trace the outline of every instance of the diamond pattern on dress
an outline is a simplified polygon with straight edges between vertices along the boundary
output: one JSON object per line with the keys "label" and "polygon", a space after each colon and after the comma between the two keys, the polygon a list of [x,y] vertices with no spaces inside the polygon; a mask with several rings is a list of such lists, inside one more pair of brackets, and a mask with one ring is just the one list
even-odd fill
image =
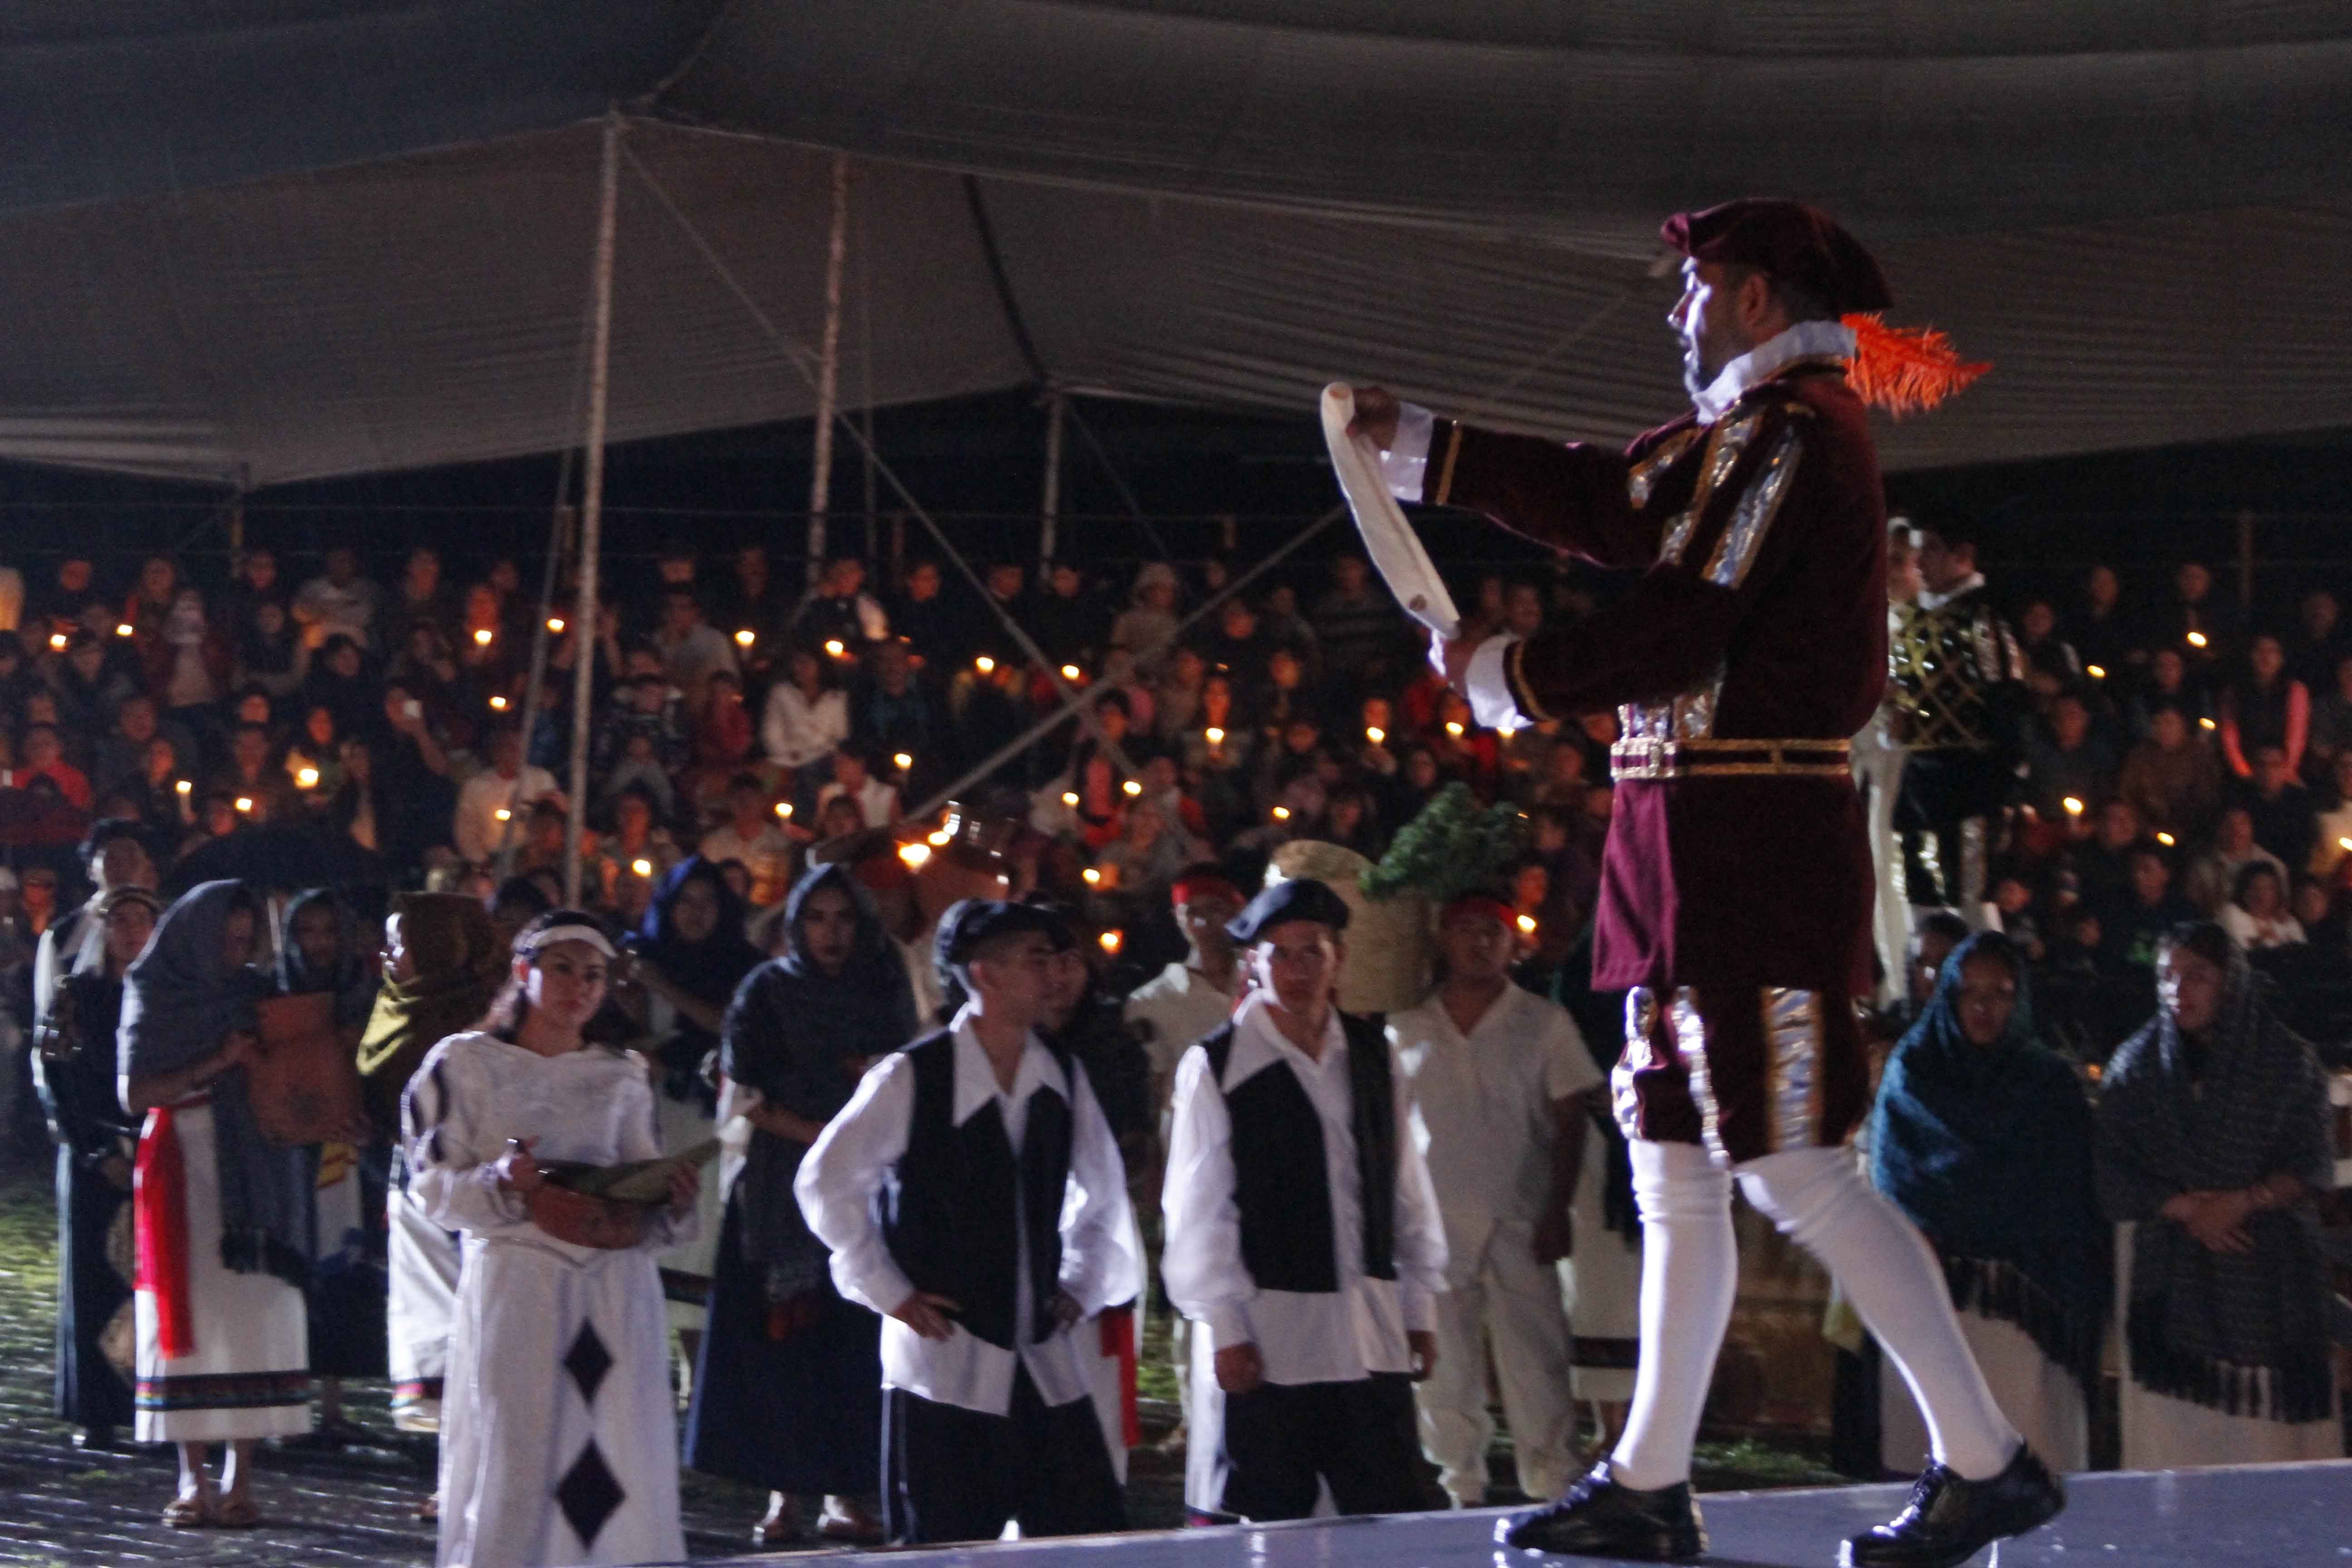
{"label": "diamond pattern on dress", "polygon": [[599,1532],[626,1496],[592,1437],[559,1482],[554,1494],[564,1519],[583,1548],[592,1548]]}
{"label": "diamond pattern on dress", "polygon": [[584,1401],[593,1404],[602,1382],[614,1363],[613,1358],[590,1323],[584,1321],[562,1363],[573,1378]]}

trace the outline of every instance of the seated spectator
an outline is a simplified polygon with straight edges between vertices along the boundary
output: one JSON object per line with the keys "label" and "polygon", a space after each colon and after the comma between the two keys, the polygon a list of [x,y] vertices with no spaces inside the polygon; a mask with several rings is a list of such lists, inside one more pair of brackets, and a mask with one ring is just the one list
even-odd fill
{"label": "seated spectator", "polygon": [[1259,614],[1260,632],[1273,646],[1289,650],[1309,672],[1311,679],[1320,681],[1324,673],[1319,645],[1312,625],[1300,611],[1296,589],[1286,583],[1278,583],[1269,589]]}
{"label": "seated spectator", "polygon": [[168,555],[151,555],[142,563],[134,587],[124,602],[121,622],[132,626],[134,638],[143,647],[154,639],[171,611],[181,584],[179,567]]}
{"label": "seated spectator", "polygon": [[1137,923],[1165,904],[1176,876],[1201,856],[1205,847],[1169,819],[1155,801],[1139,798],[1122,813],[1122,833],[1101,848],[1096,859],[1105,882],[1118,891],[1122,907],[1131,911],[1121,923]]}
{"label": "seated spectator", "polygon": [[823,574],[801,603],[791,625],[790,637],[793,643],[814,647],[837,640],[852,650],[866,643],[878,643],[889,636],[889,619],[879,602],[865,590],[866,569],[863,560],[853,554],[839,554],[828,561]]}
{"label": "seated spectator", "polygon": [[928,773],[941,769],[945,762],[946,722],[926,687],[915,677],[908,650],[903,643],[889,640],[875,645],[870,656],[870,673],[862,674],[853,689],[850,708],[851,731],[877,757],[906,754],[915,759],[917,768]]}
{"label": "seated spectator", "polygon": [[2255,842],[2252,814],[2242,805],[2233,805],[2222,813],[2212,847],[2191,868],[2184,889],[2190,902],[2200,910],[2217,910],[2229,898],[2245,864],[2259,860],[2273,866],[2283,879],[2290,875],[2285,863]]}
{"label": "seated spectator", "polygon": [[965,658],[964,619],[944,592],[940,565],[932,560],[919,558],[908,563],[899,594],[887,609],[888,626],[908,641],[919,662],[939,668]]}
{"label": "seated spectator", "polygon": [[55,710],[46,718],[61,728],[60,743],[70,738],[69,751],[78,763],[89,758],[89,742],[105,729],[117,705],[137,689],[136,678],[112,667],[113,641],[84,628],[70,635],[65,657],[56,664],[47,691],[27,690],[22,702],[29,720],[35,699],[47,698]]}
{"label": "seated spectator", "polygon": [[257,597],[245,601],[226,629],[232,654],[232,679],[240,686],[256,685],[280,698],[289,695],[305,683],[313,652],[290,617],[283,598]]}
{"label": "seated spectator", "polygon": [[323,574],[304,584],[292,599],[291,612],[310,645],[318,647],[335,637],[346,637],[362,648],[383,652],[374,626],[381,613],[383,594],[378,585],[361,574],[357,552],[346,546],[336,546],[326,552]]}
{"label": "seated spectator", "polygon": [[1075,663],[1092,674],[1098,667],[1108,641],[1109,619],[1096,598],[1087,593],[1084,574],[1073,563],[1059,560],[1046,569],[1024,626],[1049,660],[1056,664]]}
{"label": "seated spectator", "polygon": [[1410,645],[1406,623],[1391,595],[1372,577],[1367,559],[1350,550],[1333,559],[1333,586],[1314,601],[1307,613],[1324,658],[1336,678],[1349,683],[1353,694],[1382,689],[1399,681],[1401,650]]}
{"label": "seated spectator", "polygon": [[2076,649],[2058,633],[2058,614],[2049,599],[2038,597],[2027,601],[2020,611],[2016,626],[2019,648],[2027,667],[2029,683],[2035,687],[2038,694],[2053,694],[2078,687],[2086,676]]}
{"label": "seated spectator", "polygon": [[331,709],[315,704],[304,716],[302,727],[289,745],[281,760],[281,769],[302,793],[305,806],[321,805],[332,799],[341,784],[341,738]]}
{"label": "seated spectator", "polygon": [[2248,649],[2246,672],[2221,692],[2220,728],[2223,755],[2232,772],[2242,779],[2253,778],[2258,752],[2268,746],[2281,749],[2289,774],[2299,774],[2308,740],[2310,715],[2309,693],[2304,684],[2285,672],[2285,653],[2278,635],[2267,631],[2255,635]]}
{"label": "seated spectator", "polygon": [[652,636],[653,646],[661,657],[667,681],[681,692],[688,710],[699,710],[710,675],[721,670],[740,677],[734,647],[728,636],[704,621],[699,605],[689,589],[673,587],[663,593],[661,621]]}
{"label": "seated spectator", "polygon": [[148,744],[158,733],[158,713],[152,700],[142,694],[125,698],[115,710],[112,726],[97,742],[89,774],[97,794],[104,795],[128,785],[134,786],[144,766]]}
{"label": "seated spectator", "polygon": [[201,593],[190,586],[176,592],[170,608],[145,647],[145,685],[168,715],[183,722],[201,722],[229,691],[232,659],[226,640],[211,625]]}
{"label": "seated spectator", "polygon": [[2111,1220],[2133,1226],[2128,1271],[2118,1290],[2127,1302],[2121,1406],[2123,1466],[2147,1469],[2341,1458],[2345,1441],[2329,1342],[2332,1293],[2316,1238],[2315,1200],[2335,1184],[2326,1087],[2310,1047],[2283,1026],[2266,1005],[2245,958],[2221,928],[2206,923],[2170,932],[2162,945],[2158,1014],[2116,1053],[2099,1085],[2096,1179],[2102,1206]]}
{"label": "seated spectator", "polygon": [[2336,660],[2326,685],[2311,689],[2323,693],[2312,703],[2307,755],[2332,764],[2334,757],[2352,746],[2352,655]]}
{"label": "seated spectator", "polygon": [[[1261,631],[1255,611],[1239,595],[1227,599],[1220,608],[1215,630],[1199,638],[1198,645],[1209,669],[1246,674],[1268,668],[1267,663],[1277,646]],[[1290,660],[1303,673],[1304,668],[1294,652]]]}
{"label": "seated spectator", "polygon": [[2105,799],[2116,777],[2116,761],[2105,742],[2092,733],[2090,710],[2081,695],[2065,691],[2053,700],[2049,714],[2050,734],[2032,737],[2025,747],[2025,793],[2027,801],[2045,821],[2059,822],[2067,818],[2063,802],[2070,797],[2085,805]]}
{"label": "seated spectator", "polygon": [[2258,860],[2247,863],[2239,872],[2231,901],[2221,910],[2218,921],[2242,950],[2250,951],[2303,944],[2307,935],[2288,906],[2284,880],[2273,864]]}
{"label": "seated spectator", "polygon": [[604,905],[634,925],[650,905],[655,886],[683,857],[668,830],[660,824],[652,793],[637,786],[624,790],[614,802],[614,831],[599,845],[591,876]]}
{"label": "seated spectator", "polygon": [[786,678],[771,686],[762,714],[761,741],[767,760],[792,777],[788,794],[803,809],[814,809],[815,789],[823,780],[814,776],[850,731],[847,695],[833,682],[831,664],[808,647],[794,647],[786,660]]}
{"label": "seated spectator", "polygon": [[333,634],[320,646],[300,686],[301,707],[322,704],[333,710],[339,731],[347,735],[377,722],[381,698],[358,641],[343,634]]}
{"label": "seated spectator", "polygon": [[2233,605],[2214,594],[2211,572],[2200,562],[2182,563],[2174,573],[2174,591],[2169,602],[2159,606],[2151,618],[2153,647],[2171,646],[2181,649],[2189,665],[2193,679],[2203,679],[2240,651],[2243,620]]}
{"label": "seated spectator", "polygon": [[2130,726],[2135,738],[2146,739],[2150,728],[2151,716],[2158,708],[2168,704],[2180,707],[2200,731],[2211,732],[2218,729],[2205,689],[2192,679],[2189,664],[2180,648],[2166,645],[2150,653],[2145,689],[2133,701]]}
{"label": "seated spectator", "polygon": [[899,798],[896,786],[875,775],[873,754],[855,741],[844,744],[834,752],[833,779],[818,791],[817,805],[821,815],[828,803],[836,798],[845,798],[857,808],[861,827],[887,827],[898,818]]}
{"label": "seated spectator", "polygon": [[2347,652],[2337,595],[2324,585],[2308,588],[2298,602],[2298,622],[2286,645],[2288,672],[2315,697],[2334,687],[2337,667]]}
{"label": "seated spectator", "polygon": [[2129,895],[2122,903],[2098,912],[2103,929],[2101,958],[2108,969],[2153,972],[2158,947],[2169,929],[2195,916],[2191,905],[2172,889],[2172,862],[2161,848],[2145,844],[2132,852]]}
{"label": "seated spectator", "polygon": [[731,671],[717,670],[708,679],[704,700],[696,721],[690,748],[696,780],[692,798],[698,804],[715,799],[752,752],[753,724],[743,703],[740,678]]}
{"label": "seated spectator", "polygon": [[1138,669],[1148,676],[1159,674],[1174,642],[1180,621],[1176,612],[1181,584],[1175,567],[1164,562],[1148,562],[1139,569],[1130,594],[1130,606],[1118,616],[1109,632],[1110,644],[1129,650],[1136,658]]}
{"label": "seated spectator", "polygon": [[2326,883],[2312,878],[2298,878],[2292,899],[2292,910],[2313,949],[2325,952],[2338,968],[2352,963],[2352,912],[2344,908],[2344,900]]}
{"label": "seated spectator", "polygon": [[792,886],[795,847],[770,805],[771,798],[756,773],[738,772],[730,782],[727,794],[728,819],[702,837],[697,853],[712,864],[739,860],[751,873],[751,884],[747,898],[752,905],[764,909],[782,901]]}
{"label": "seated spectator", "polygon": [[[460,790],[452,827],[452,842],[462,860],[479,866],[494,859],[508,838],[509,814],[519,816],[527,807],[557,792],[557,782],[549,771],[524,763],[521,734],[512,726],[499,726],[488,743],[488,766],[470,778]],[[519,841],[523,831],[520,819],[513,823],[513,835]]]}
{"label": "seated spectator", "polygon": [[86,813],[93,805],[94,793],[87,775],[65,761],[58,731],[52,723],[36,722],[26,731],[20,757],[5,781],[16,789],[32,789],[38,781],[46,781],[68,803]]}
{"label": "seated spectator", "polygon": [[434,548],[421,545],[412,549],[404,566],[401,581],[391,595],[385,610],[384,642],[388,649],[403,649],[411,647],[414,631],[420,626],[430,627],[438,645],[446,648],[457,638],[459,604],[444,574],[441,557]]}
{"label": "seated spectator", "polygon": [[2284,745],[2264,745],[2254,752],[2254,774],[2250,784],[2241,788],[2238,800],[2251,815],[2256,841],[2287,866],[2298,866],[2308,862],[2315,829],[2315,815],[2309,792],[2298,782]]}
{"label": "seated spectator", "polygon": [[[1186,735],[1213,722],[1201,715],[1201,705],[1208,672],[1207,664],[1196,648],[1183,647],[1175,651],[1151,688],[1154,737],[1163,745],[1181,746],[1186,743]],[[1220,727],[1234,728],[1220,721]]]}
{"label": "seated spectator", "polygon": [[2166,701],[2151,710],[2147,738],[2136,744],[2125,757],[2117,791],[2153,831],[2169,832],[2181,840],[2201,834],[2223,800],[2223,774],[2213,749],[2179,704]]}
{"label": "seated spectator", "polygon": [[2334,757],[2330,767],[2332,804],[2315,818],[2314,846],[2307,866],[2310,875],[2326,879],[2336,879],[2352,855],[2352,752],[2342,752]]}
{"label": "seated spectator", "polygon": [[268,731],[258,724],[240,724],[231,736],[228,763],[209,778],[208,792],[251,803],[238,809],[256,823],[284,820],[293,816],[297,801],[290,782],[280,768],[273,766]]}

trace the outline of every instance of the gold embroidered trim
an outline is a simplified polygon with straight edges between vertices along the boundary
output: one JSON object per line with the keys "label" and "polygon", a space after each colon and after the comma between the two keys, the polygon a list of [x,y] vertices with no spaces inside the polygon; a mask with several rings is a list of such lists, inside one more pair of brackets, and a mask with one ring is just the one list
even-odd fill
{"label": "gold embroidered trim", "polygon": [[1769,1067],[1771,1152],[1808,1148],[1817,1145],[1822,1086],[1821,1077],[1824,1031],[1819,995],[1811,990],[1769,987],[1762,992],[1762,1019]]}
{"label": "gold embroidered trim", "polygon": [[1628,496],[1630,503],[1637,510],[1646,506],[1660,471],[1673,464],[1685,453],[1702,432],[1694,426],[1662,442],[1659,447],[1633,465],[1628,474]]}
{"label": "gold embroidered trim", "polygon": [[1639,737],[1618,741],[1612,748],[1612,773],[1613,780],[1653,780],[1702,776],[1835,777],[1851,782],[1850,747],[1847,742],[1802,739],[1664,739]]}
{"label": "gold embroidered trim", "polygon": [[1447,504],[1455,467],[1463,437],[1463,426],[1457,421],[1449,426],[1450,433],[1436,487],[1431,504],[1440,506]]}
{"label": "gold embroidered trim", "polygon": [[1737,590],[1741,584],[1780,505],[1801,456],[1801,443],[1795,428],[1783,429],[1757,474],[1740,498],[1707,565],[1706,574],[1715,584]]}
{"label": "gold embroidered trim", "polygon": [[1763,410],[1751,410],[1718,423],[1710,432],[1700,474],[1689,506],[1674,520],[1661,546],[1659,559],[1662,563],[1677,564],[1703,518],[1715,491],[1734,468],[1763,421]]}

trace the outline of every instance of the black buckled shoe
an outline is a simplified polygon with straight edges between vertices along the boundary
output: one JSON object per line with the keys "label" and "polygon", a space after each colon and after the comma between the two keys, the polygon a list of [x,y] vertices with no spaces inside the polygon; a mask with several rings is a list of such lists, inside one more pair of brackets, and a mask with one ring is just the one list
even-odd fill
{"label": "black buckled shoe", "polygon": [[1956,1568],[1990,1542],[2029,1531],[2056,1516],[2066,1506],[2063,1485],[2027,1447],[2021,1445],[2009,1465],[1996,1477],[1976,1481],[1963,1479],[1941,1465],[1931,1462],[1915,1484],[1906,1506],[1895,1519],[1847,1540],[1840,1560],[1844,1568]]}
{"label": "black buckled shoe", "polygon": [[1706,1552],[1706,1533],[1687,1482],[1653,1490],[1635,1490],[1616,1483],[1606,1460],[1597,1463],[1555,1503],[1511,1521],[1503,1541],[1510,1547],[1549,1553],[1598,1556],[1636,1561],[1677,1562],[1696,1559]]}

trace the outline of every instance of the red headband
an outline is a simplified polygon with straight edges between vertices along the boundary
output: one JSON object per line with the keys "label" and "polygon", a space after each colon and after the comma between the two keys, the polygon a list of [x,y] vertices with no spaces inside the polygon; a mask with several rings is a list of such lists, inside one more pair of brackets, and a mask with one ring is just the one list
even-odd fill
{"label": "red headband", "polygon": [[1178,879],[1171,888],[1171,904],[1178,908],[1198,898],[1212,896],[1224,898],[1238,906],[1247,902],[1236,886],[1229,879],[1220,875],[1202,873]]}
{"label": "red headband", "polygon": [[1512,905],[1500,898],[1486,893],[1472,892],[1460,895],[1444,905],[1440,920],[1449,919],[1458,912],[1485,912],[1507,926],[1513,926],[1516,919],[1516,910]]}

